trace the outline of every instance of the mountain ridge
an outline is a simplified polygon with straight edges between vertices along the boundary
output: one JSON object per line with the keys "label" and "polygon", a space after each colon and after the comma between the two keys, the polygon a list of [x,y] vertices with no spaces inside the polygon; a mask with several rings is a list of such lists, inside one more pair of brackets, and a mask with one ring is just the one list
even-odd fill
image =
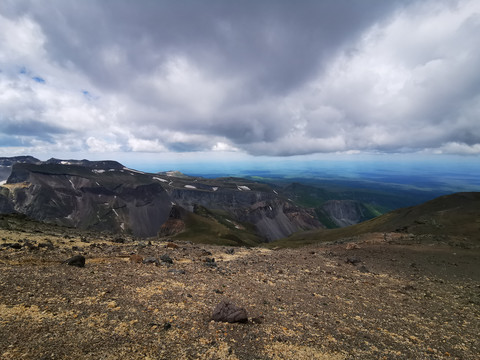
{"label": "mountain ridge", "polygon": [[[168,220],[172,206],[179,205],[192,213],[195,206],[200,205],[216,210],[225,212],[224,218],[241,222],[248,222],[254,225],[254,231],[265,241],[271,241],[288,235],[296,231],[317,228],[322,226],[312,213],[291,203],[277,194],[267,185],[243,179],[228,178],[220,180],[181,176],[175,178],[176,173],[157,174],[147,173],[128,168],[117,162],[109,161],[67,160],[51,159],[45,162],[35,163],[13,163],[11,173],[0,191],[0,212],[19,212],[37,220],[87,229],[110,230],[114,232],[130,232],[136,236],[147,237],[157,236],[163,224]],[[220,235],[230,236],[230,230],[224,230]],[[239,229],[231,230],[237,233],[243,233]]]}

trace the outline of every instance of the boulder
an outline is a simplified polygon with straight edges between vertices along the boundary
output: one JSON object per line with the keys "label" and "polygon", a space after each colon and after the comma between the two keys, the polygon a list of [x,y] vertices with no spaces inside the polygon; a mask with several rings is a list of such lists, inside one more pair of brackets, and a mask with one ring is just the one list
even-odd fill
{"label": "boulder", "polygon": [[66,262],[63,262],[67,264],[67,265],[79,267],[84,267],[85,265],[85,257],[82,255],[76,255],[72,257],[64,261]]}
{"label": "boulder", "polygon": [[247,311],[243,308],[237,306],[228,300],[224,300],[218,304],[213,311],[212,318],[214,321],[221,322],[235,323],[237,322],[244,323],[248,322],[248,318]]}

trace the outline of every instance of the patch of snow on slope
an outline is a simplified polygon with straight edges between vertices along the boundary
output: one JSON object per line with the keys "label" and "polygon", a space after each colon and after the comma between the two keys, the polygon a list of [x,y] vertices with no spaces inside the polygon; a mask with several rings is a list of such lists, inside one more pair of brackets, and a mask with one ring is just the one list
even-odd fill
{"label": "patch of snow on slope", "polygon": [[169,181],[166,180],[161,178],[155,177],[152,178],[155,180],[159,180],[157,181],[165,182],[165,183]]}
{"label": "patch of snow on slope", "polygon": [[0,186],[5,185],[6,184],[6,180],[2,180],[4,181],[0,181]]}
{"label": "patch of snow on slope", "polygon": [[191,185],[186,185],[183,187],[190,189],[197,189],[195,186]]}
{"label": "patch of snow on slope", "polygon": [[218,189],[218,187],[212,187],[213,192],[214,191],[217,191]]}
{"label": "patch of snow on slope", "polygon": [[94,169],[91,171],[97,174],[101,174],[105,172],[105,170],[101,169]]}
{"label": "patch of snow on slope", "polygon": [[251,189],[247,186],[237,186],[238,190],[241,191],[250,191]]}
{"label": "patch of snow on slope", "polygon": [[145,173],[140,171],[124,167],[123,169],[128,171],[140,174],[145,174]]}

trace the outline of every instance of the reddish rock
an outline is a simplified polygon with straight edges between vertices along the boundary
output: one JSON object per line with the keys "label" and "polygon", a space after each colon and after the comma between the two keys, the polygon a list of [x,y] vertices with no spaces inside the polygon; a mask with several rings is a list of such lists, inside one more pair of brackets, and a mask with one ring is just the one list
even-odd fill
{"label": "reddish rock", "polygon": [[130,259],[131,264],[132,263],[142,263],[143,261],[143,257],[137,254],[132,254],[129,259]]}

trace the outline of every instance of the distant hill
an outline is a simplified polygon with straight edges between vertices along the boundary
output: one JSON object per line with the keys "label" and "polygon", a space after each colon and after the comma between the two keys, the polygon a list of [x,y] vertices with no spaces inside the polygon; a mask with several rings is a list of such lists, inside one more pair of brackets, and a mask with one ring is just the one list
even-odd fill
{"label": "distant hill", "polygon": [[464,192],[443,196],[416,206],[399,209],[359,224],[339,229],[326,230],[298,233],[272,244],[272,246],[296,246],[325,241],[337,241],[341,239],[351,238],[369,233],[399,233],[417,235],[430,235],[431,240],[446,241],[453,239],[461,239],[469,242],[480,243],[480,192]]}
{"label": "distant hill", "polygon": [[431,189],[426,189],[382,183],[373,183],[366,181],[340,181],[336,182],[311,179],[304,179],[305,183],[296,181],[291,183],[286,183],[289,179],[285,179],[277,183],[282,194],[298,205],[315,209],[318,219],[329,228],[340,228],[362,222],[396,209],[419,204],[445,194],[445,192]]}

